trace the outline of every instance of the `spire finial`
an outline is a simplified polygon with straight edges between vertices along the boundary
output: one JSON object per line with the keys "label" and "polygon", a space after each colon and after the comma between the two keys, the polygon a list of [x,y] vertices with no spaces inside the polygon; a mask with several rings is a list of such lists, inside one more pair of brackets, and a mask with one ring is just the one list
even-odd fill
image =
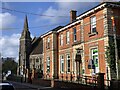
{"label": "spire finial", "polygon": [[28,30],[28,24],[27,15],[25,15],[24,26],[24,30]]}

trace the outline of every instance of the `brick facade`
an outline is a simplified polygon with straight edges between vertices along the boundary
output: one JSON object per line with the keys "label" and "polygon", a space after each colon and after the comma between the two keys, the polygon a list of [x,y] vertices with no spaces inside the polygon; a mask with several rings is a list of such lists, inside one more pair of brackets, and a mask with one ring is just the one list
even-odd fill
{"label": "brick facade", "polygon": [[58,48],[57,44],[58,46],[57,34],[56,30],[57,30],[63,27],[60,26],[56,28],[41,36],[43,39],[43,60],[44,58],[43,63],[43,69],[44,67],[43,72],[45,78],[53,78],[53,75],[55,79],[56,78],[58,77],[58,60],[57,62],[58,54]]}
{"label": "brick facade", "polygon": [[[120,27],[120,19],[118,11],[120,9],[120,5],[117,5],[113,3],[102,3],[96,7],[84,13],[77,17],[75,16],[76,11],[74,11],[73,10],[71,11],[70,12],[71,20],[70,24],[69,24],[62,28],[56,31],[55,36],[56,34],[56,38],[52,38],[53,34],[54,35],[53,31],[51,34],[44,36],[43,40],[44,42],[44,61],[46,61],[47,54],[48,56],[49,54],[51,61],[49,62],[53,62],[54,59],[56,63],[57,61],[57,69],[58,78],[61,79],[70,79],[70,75],[72,74],[72,76],[77,76],[79,72],[79,75],[85,75],[90,76],[99,72],[104,73],[105,73],[105,77],[106,79],[108,75],[110,79],[110,70],[107,62],[106,61],[105,54],[106,50],[105,47],[108,46],[109,46],[109,35],[112,35],[113,37],[112,28],[112,24],[111,17],[113,16],[117,19],[115,20],[117,33],[118,37],[120,35],[119,31]],[[81,61],[80,65],[75,61],[77,52],[76,49],[78,48],[82,49],[81,54]],[[96,71],[89,69],[88,70],[88,65],[91,59],[93,59],[96,58],[94,62],[98,66],[95,66]],[[57,60],[52,58],[54,54],[52,49],[53,46],[53,41],[56,41],[54,44],[58,46],[55,46],[59,48],[55,49],[57,53],[56,55]],[[91,18],[94,17],[95,17],[95,26],[96,24],[95,28],[96,28],[94,32],[91,31],[92,26],[91,25]],[[50,44],[51,48],[48,50],[46,50],[46,38],[49,37],[50,37],[51,45]],[[54,63],[50,63],[51,73],[50,72],[50,77],[52,77],[54,69]],[[44,64],[44,73],[47,73],[45,72],[46,68],[46,64]],[[95,57],[94,55],[94,49],[97,50]],[[73,17],[72,14],[71,16],[72,12],[74,13]],[[74,38],[76,38],[75,42],[74,39]],[[70,68],[69,72],[68,69],[68,68]],[[68,31],[68,35],[67,37],[67,33]],[[93,51],[93,55],[92,57],[92,53]],[[107,74],[107,70],[108,68],[108,72]],[[66,60],[71,59],[68,61]],[[73,30],[76,29],[76,31]],[[110,14],[113,13],[115,14]]]}

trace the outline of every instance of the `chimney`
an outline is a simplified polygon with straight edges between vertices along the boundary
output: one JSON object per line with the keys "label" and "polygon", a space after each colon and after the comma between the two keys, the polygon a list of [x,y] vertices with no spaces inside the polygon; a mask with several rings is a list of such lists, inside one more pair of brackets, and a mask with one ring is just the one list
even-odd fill
{"label": "chimney", "polygon": [[78,11],[72,10],[70,12],[70,20],[71,24],[75,19],[76,21],[76,12]]}

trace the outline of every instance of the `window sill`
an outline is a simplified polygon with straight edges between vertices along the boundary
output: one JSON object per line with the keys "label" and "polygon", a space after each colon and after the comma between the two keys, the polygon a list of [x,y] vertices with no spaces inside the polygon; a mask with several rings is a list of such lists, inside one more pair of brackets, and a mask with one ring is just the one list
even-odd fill
{"label": "window sill", "polygon": [[76,40],[73,41],[74,43],[78,41]]}
{"label": "window sill", "polygon": [[60,72],[60,74],[63,74],[65,72]]}
{"label": "window sill", "polygon": [[71,43],[66,43],[66,45],[69,45]]}
{"label": "window sill", "polygon": [[70,72],[66,72],[66,74],[70,74]]}
{"label": "window sill", "polygon": [[89,37],[93,36],[98,34],[97,30],[96,32],[90,33],[92,32],[88,33]]}
{"label": "window sill", "polygon": [[73,42],[72,46],[76,45],[81,44],[81,41],[75,41],[77,42]]}

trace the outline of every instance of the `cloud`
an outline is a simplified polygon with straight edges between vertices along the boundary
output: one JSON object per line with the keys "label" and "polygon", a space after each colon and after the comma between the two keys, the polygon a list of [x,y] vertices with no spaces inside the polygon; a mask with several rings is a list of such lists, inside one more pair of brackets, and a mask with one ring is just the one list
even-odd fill
{"label": "cloud", "polygon": [[1,23],[0,29],[3,30],[6,28],[8,28],[15,23],[16,19],[16,16],[13,15],[7,12],[3,13],[0,13],[0,25]]}
{"label": "cloud", "polygon": [[61,2],[57,3],[59,7],[59,9],[67,11],[65,10],[78,9],[82,6],[79,5],[83,2],[78,3],[80,2]]}
{"label": "cloud", "polygon": [[[19,51],[19,39],[21,35],[22,34],[17,34],[15,33],[10,36],[6,35],[5,35],[1,37],[0,38],[0,48],[1,46],[0,51],[3,51],[1,52],[0,53],[2,53],[2,56],[5,57],[14,57],[16,61],[18,61]],[[35,36],[31,35],[32,38]]]}
{"label": "cloud", "polygon": [[0,40],[0,45],[2,48],[1,47],[2,52],[2,56],[5,57],[15,57],[17,62],[18,58],[18,54],[19,46],[19,42],[20,34],[12,34],[11,36],[7,36],[7,35],[1,37]]}
{"label": "cloud", "polygon": [[[42,14],[44,15],[48,15],[48,17],[43,17],[42,16],[42,20],[47,20],[51,23],[50,24],[62,23],[61,22],[65,21],[66,18],[64,17],[58,17],[61,16],[66,16],[66,15],[65,11],[58,9],[59,10],[55,9],[51,6],[52,7],[50,7]],[[54,17],[49,17],[50,16],[56,16]]]}
{"label": "cloud", "polygon": [[[55,6],[51,6],[46,10],[43,12],[43,15],[56,16],[54,17],[49,17],[45,16],[47,17],[42,17],[36,20],[40,21],[43,20],[48,20],[48,21],[50,24],[63,23],[67,21],[67,22],[70,21],[70,10],[74,10],[78,11],[78,15],[84,12],[92,7],[96,5],[96,3],[88,2],[55,2],[56,8]],[[67,16],[65,17],[58,17],[60,16]]]}

